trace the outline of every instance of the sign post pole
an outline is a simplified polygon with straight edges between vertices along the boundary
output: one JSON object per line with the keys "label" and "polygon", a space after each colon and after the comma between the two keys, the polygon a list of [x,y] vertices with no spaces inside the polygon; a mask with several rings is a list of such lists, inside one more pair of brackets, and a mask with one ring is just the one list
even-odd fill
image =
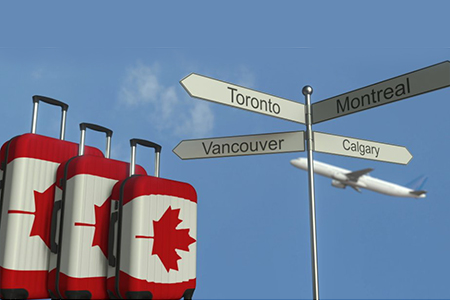
{"label": "sign post pole", "polygon": [[305,118],[306,120],[306,134],[307,146],[308,168],[309,185],[310,213],[310,228],[311,250],[312,272],[313,296],[313,300],[318,300],[319,298],[318,266],[317,245],[316,228],[315,198],[314,187],[314,171],[313,148],[314,150],[313,141],[312,121],[311,104],[311,95],[313,91],[312,87],[308,86],[305,86],[302,91],[303,95],[305,96],[306,110]]}

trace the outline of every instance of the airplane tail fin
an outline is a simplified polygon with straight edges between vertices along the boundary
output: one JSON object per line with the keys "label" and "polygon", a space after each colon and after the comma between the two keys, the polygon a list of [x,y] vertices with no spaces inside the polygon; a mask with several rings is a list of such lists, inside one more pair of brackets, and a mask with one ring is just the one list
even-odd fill
{"label": "airplane tail fin", "polygon": [[414,190],[409,193],[415,196],[422,198],[426,196],[425,194],[427,193],[423,188],[428,178],[428,177],[427,177],[423,175],[415,179],[406,185],[409,188]]}
{"label": "airplane tail fin", "polygon": [[406,185],[407,187],[416,191],[422,190],[425,184],[428,179],[429,178],[423,175],[415,179],[407,184]]}

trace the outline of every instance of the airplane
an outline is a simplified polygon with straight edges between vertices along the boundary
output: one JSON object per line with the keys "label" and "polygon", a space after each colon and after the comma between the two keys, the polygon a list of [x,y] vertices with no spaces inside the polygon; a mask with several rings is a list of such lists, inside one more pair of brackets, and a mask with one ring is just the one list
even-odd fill
{"label": "airplane", "polygon": [[[423,186],[427,178],[423,177],[418,178],[415,182],[420,183],[420,187],[417,189],[412,189],[389,182],[374,178],[367,174],[374,170],[371,168],[364,169],[357,171],[351,171],[314,160],[314,172],[318,174],[332,179],[331,185],[334,187],[343,189],[349,186],[359,192],[361,192],[360,188],[364,188],[369,190],[387,195],[401,197],[422,198],[426,198],[426,191],[420,190]],[[291,164],[296,167],[308,171],[308,162],[306,158],[298,158],[290,161]]]}

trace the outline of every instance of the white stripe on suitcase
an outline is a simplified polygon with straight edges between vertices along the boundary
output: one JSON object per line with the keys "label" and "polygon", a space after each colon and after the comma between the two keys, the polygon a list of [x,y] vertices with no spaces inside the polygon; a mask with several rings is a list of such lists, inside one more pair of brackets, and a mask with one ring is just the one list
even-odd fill
{"label": "white stripe on suitcase", "polygon": [[[43,218],[36,218],[36,213],[42,213],[42,211],[37,212],[35,201],[44,201],[43,196],[50,195],[45,193],[55,182],[56,178],[56,170],[59,164],[42,160],[30,158],[17,158],[8,164],[6,175],[2,213],[2,223],[0,227],[0,243],[6,247],[0,247],[0,266],[8,269],[19,270],[48,270],[48,261],[50,251],[40,235],[30,236],[32,231],[33,225],[38,221],[43,221]],[[35,192],[38,192],[36,199]],[[17,231],[18,227],[22,230]]]}
{"label": "white stripe on suitcase", "polygon": [[[152,255],[154,239],[144,239],[136,238],[136,236],[154,236],[153,221],[159,221],[170,206],[172,210],[180,209],[179,218],[182,222],[176,227],[177,230],[182,229],[189,229],[189,236],[196,240],[197,238],[196,224],[197,204],[191,201],[176,197],[164,195],[149,195],[137,197],[123,207],[122,240],[121,244],[120,265],[121,270],[136,278],[158,283],[176,283],[196,278],[196,251],[197,243],[195,242],[189,245],[189,251],[185,251],[177,249],[176,252],[181,258],[178,262],[178,271],[171,269],[167,271],[160,259],[157,255]],[[134,220],[141,220],[142,222],[137,222]]]}

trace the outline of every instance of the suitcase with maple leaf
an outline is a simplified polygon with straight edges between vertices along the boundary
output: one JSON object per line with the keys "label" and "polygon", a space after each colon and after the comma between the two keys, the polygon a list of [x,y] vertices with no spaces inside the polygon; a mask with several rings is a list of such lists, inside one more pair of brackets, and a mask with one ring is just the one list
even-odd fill
{"label": "suitcase with maple leaf", "polygon": [[[50,218],[54,200],[56,176],[56,171],[60,163],[77,154],[78,150],[78,144],[64,140],[66,115],[68,108],[67,104],[51,98],[40,96],[33,96],[33,112],[31,133],[16,136],[3,145],[0,153],[3,177],[0,204],[0,297],[5,299],[49,298],[47,287],[48,266],[50,250]],[[53,138],[36,134],[38,109],[40,101],[61,107],[62,111],[60,139]],[[85,152],[92,155],[103,156],[102,152],[96,148],[88,147]]]}
{"label": "suitcase with maple leaf", "polygon": [[[57,171],[57,189],[62,190],[62,195],[56,196],[52,215],[51,230],[51,251],[50,270],[48,284],[49,291],[52,298],[71,299],[108,299],[106,288],[108,258],[108,234],[110,211],[111,192],[115,183],[128,177],[129,173],[129,163],[121,161],[110,159],[110,154],[112,131],[104,127],[88,123],[80,123],[81,136],[78,156],[72,158],[60,165]],[[84,155],[86,128],[105,133],[107,142],[105,157]],[[145,169],[137,165],[137,174],[146,175]]]}
{"label": "suitcase with maple leaf", "polygon": [[146,176],[134,175],[115,184],[112,194],[109,247],[108,292],[111,298],[138,299],[191,299],[196,285],[196,248],[197,196],[196,191],[190,184],[167,179],[159,178],[159,158],[161,150],[161,146],[148,141],[133,138],[130,142],[132,151],[131,155],[130,174],[134,174],[133,168],[135,161],[137,144],[155,149],[156,156],[155,163],[155,176]]}

